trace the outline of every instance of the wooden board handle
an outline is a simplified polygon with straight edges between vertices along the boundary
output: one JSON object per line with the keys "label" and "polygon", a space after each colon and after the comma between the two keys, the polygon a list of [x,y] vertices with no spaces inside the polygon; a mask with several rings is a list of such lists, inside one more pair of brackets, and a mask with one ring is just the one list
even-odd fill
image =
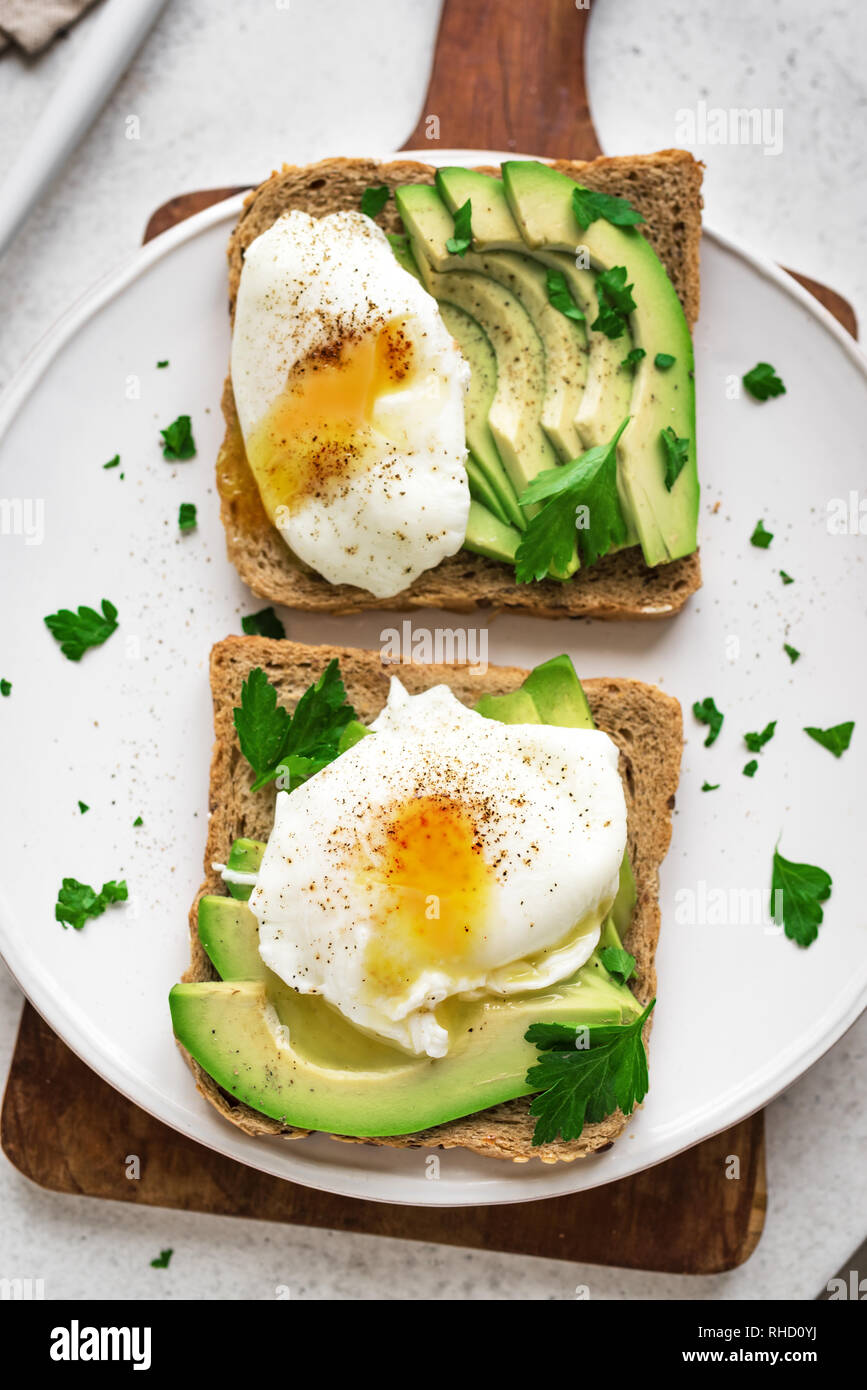
{"label": "wooden board handle", "polygon": [[574,0],[444,0],[430,81],[418,123],[403,149],[448,148],[483,149],[542,154],[550,158],[594,159],[601,151],[589,111],[585,85],[584,44],[590,8],[580,8]]}

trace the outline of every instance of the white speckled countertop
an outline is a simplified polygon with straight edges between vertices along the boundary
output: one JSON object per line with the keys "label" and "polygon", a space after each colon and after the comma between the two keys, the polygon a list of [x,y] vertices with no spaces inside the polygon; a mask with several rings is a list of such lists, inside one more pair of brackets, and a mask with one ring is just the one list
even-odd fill
{"label": "white speckled countertop", "polygon": [[[188,189],[257,180],[283,161],[384,150],[401,144],[417,118],[438,18],[439,0],[288,0],[172,0],[83,143],[0,264],[0,384],[68,302],[139,243],[148,214],[165,198]],[[861,1082],[867,1066],[867,1019],[863,1019],[834,1049],[767,1111],[770,1206],[763,1240],[747,1266],[706,1280],[654,1275],[236,1220],[140,1209],[44,1193],[0,1160],[0,1276],[43,1278],[47,1297],[270,1299],[281,1284],[301,1299],[571,1299],[577,1284],[588,1284],[592,1298],[812,1298],[865,1236],[857,1215],[867,1209],[867,1115]],[[677,145],[681,109],[754,107],[783,112],[781,153],[765,154],[760,146],[712,145],[695,151],[706,163],[706,220],[749,246],[833,286],[850,299],[862,321],[867,313],[867,272],[854,230],[865,211],[863,52],[867,43],[867,10],[843,5],[818,8],[809,0],[730,1],[594,0],[588,59],[591,103],[602,147],[613,154]],[[89,17],[35,65],[0,56],[0,169],[6,168],[93,19]],[[21,996],[0,965],[0,1071],[5,1075],[17,1028]],[[168,1244],[176,1251],[169,1270],[153,1270],[149,1261]],[[139,117],[141,139],[124,138],[129,115]]]}

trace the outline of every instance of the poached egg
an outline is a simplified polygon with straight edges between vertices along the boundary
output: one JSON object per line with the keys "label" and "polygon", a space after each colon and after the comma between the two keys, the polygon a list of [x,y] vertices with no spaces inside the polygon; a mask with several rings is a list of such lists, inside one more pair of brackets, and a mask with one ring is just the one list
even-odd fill
{"label": "poached egg", "polygon": [[395,259],[385,235],[371,219],[358,212],[338,212],[318,219],[294,210],[282,216],[246,249],[237,299],[231,354],[232,385],[247,456],[267,513],[293,553],[331,583],[356,585],[381,598],[396,595],[422,573],[459,549],[465,537],[470,501],[465,465],[464,399],[470,369],[443,323],[436,302]]}
{"label": "poached egg", "polygon": [[445,685],[412,697],[394,677],[386,706],[365,738],[291,793],[278,792],[273,828],[249,903],[259,923],[260,952],[264,963],[295,991],[321,995],[358,1027],[413,1053],[443,1058],[449,1050],[447,1001],[539,991],[571,976],[591,956],[616,893],[626,841],[626,810],[615,745],[603,731],[537,725],[503,725],[466,708]]}

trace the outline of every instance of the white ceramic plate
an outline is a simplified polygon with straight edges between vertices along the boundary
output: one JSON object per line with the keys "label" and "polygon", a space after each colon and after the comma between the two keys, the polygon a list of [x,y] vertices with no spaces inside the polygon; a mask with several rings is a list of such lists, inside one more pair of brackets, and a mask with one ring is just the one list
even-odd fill
{"label": "white ceramic plate", "polygon": [[[658,1008],[651,1042],[651,1094],[621,1140],[604,1156],[570,1165],[512,1165],[452,1151],[441,1156],[439,1181],[428,1180],[423,1154],[340,1144],[321,1136],[300,1143],[251,1139],[223,1121],[199,1096],[172,1039],[166,995],[187,964],[186,910],[201,880],[212,728],[207,669],[209,647],[263,604],[245,590],[226,559],[213,476],[222,427],[218,405],[228,354],[224,247],[240,198],[187,221],[135,255],[66,313],[0,400],[0,498],[22,500],[31,535],[16,533],[14,506],[0,516],[0,674],[14,683],[0,707],[2,748],[0,949],[36,1008],[89,1065],[140,1106],[198,1141],[265,1171],[347,1195],[418,1204],[458,1205],[526,1200],[593,1187],[658,1162],[748,1115],[793,1081],[855,1021],[867,997],[867,924],[860,873],[867,779],[867,729],[859,723],[850,749],[839,762],[801,731],[860,716],[865,679],[863,535],[829,533],[825,516],[830,499],[846,499],[862,480],[867,414],[864,360],[845,333],[788,277],[711,234],[704,236],[702,314],[696,337],[704,587],[676,620],[648,624],[550,623],[514,616],[490,624],[490,660],[528,665],[566,649],[581,675],[627,675],[658,683],[683,702],[687,739],[671,849],[662,871]],[[827,867],[835,882],[818,940],[807,952],[755,920],[738,925],[744,894],[768,890],[776,840],[787,857]],[[120,630],[77,664],[65,660],[42,622],[44,614],[106,597],[119,608]],[[91,882],[126,876],[132,900],[76,931],[61,929],[53,910],[61,877]],[[377,647],[390,614],[341,618],[284,613],[291,638]],[[764,405],[730,397],[730,384],[759,359],[774,363],[788,394]],[[183,411],[192,416],[199,455],[186,464],[163,461],[157,431]],[[689,708],[709,694],[726,714],[723,733],[709,750]],[[741,735],[779,720],[753,781],[740,773],[749,756]],[[197,503],[199,529],[181,538],[176,521],[180,501]],[[759,516],[775,536],[767,552],[748,543]],[[414,626],[456,625],[454,616],[414,614]],[[491,162],[499,156],[462,153],[441,159]],[[803,652],[793,667],[782,650],[786,640]],[[101,468],[118,451],[122,469]],[[704,778],[722,786],[702,794]]]}

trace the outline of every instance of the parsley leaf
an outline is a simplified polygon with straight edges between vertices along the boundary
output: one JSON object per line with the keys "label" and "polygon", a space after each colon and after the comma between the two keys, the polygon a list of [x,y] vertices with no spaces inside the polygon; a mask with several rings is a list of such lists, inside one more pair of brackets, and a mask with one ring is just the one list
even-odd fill
{"label": "parsley leaf", "polygon": [[645,1097],[648,1087],[647,1057],[642,1037],[642,1029],[655,1003],[655,999],[633,1023],[579,1028],[558,1024],[532,1024],[524,1037],[543,1053],[527,1074],[526,1083],[541,1093],[534,1096],[529,1112],[537,1119],[532,1142],[535,1146],[554,1141],[559,1133],[567,1141],[579,1138],[585,1122],[595,1123],[619,1109],[626,1115]]}
{"label": "parsley leaf", "polygon": [[[571,556],[573,543],[577,540],[583,564],[589,565],[627,538],[627,529],[620,507],[616,483],[616,445],[629,420],[627,416],[609,443],[594,447],[569,463],[545,470],[535,477],[518,499],[522,505],[545,501],[545,506],[530,519],[516,551],[516,579],[519,584],[540,579],[552,568],[565,568]],[[583,509],[579,518],[578,507]]]}
{"label": "parsley leaf", "polygon": [[657,353],[654,359],[654,363],[657,368],[664,371],[669,369],[676,362],[676,357],[667,353]]}
{"label": "parsley leaf", "polygon": [[711,784],[706,781],[702,783],[701,791],[704,792],[712,791],[718,789],[719,789],[720,784]]}
{"label": "parsley leaf", "polygon": [[553,498],[530,520],[517,548],[515,558],[515,575],[517,584],[544,579],[552,568],[564,572],[571,559],[576,539],[576,520],[574,506],[568,496]]}
{"label": "parsley leaf", "polygon": [[340,736],[348,723],[357,719],[356,710],[346,701],[346,694],[337,659],[332,659],[316,682],[305,691],[298,703],[292,717],[284,756],[303,757],[318,765],[297,780],[304,780],[338,755]]}
{"label": "parsley leaf", "polygon": [[616,947],[603,947],[599,952],[599,957],[605,969],[621,983],[625,984],[634,973],[636,964],[635,958],[624,949]]}
{"label": "parsley leaf", "polygon": [[290,717],[286,709],[277,704],[277,692],[262,668],[255,667],[242,685],[241,706],[234,708],[233,716],[241,750],[256,775],[255,789],[260,784],[259,779],[267,780],[273,774],[285,750],[290,722]]}
{"label": "parsley leaf", "polygon": [[755,528],[750,538],[750,543],[757,548],[767,549],[773,539],[773,533],[768,532],[765,528],[761,518],[756,524]]}
{"label": "parsley leaf", "polygon": [[632,206],[626,198],[612,196],[591,190],[579,184],[573,189],[572,196],[573,211],[577,220],[582,227],[587,228],[596,220],[601,218],[616,226],[628,227],[645,221],[644,217]]}
{"label": "parsley leaf", "polygon": [[616,339],[622,335],[627,325],[627,315],[636,309],[636,305],[631,293],[633,284],[626,285],[626,266],[615,266],[597,275],[596,286],[599,314],[590,328],[601,332],[611,339]]}
{"label": "parsley leaf", "polygon": [[72,877],[63,878],[55,907],[55,919],[66,927],[67,923],[77,930],[82,929],[87,919],[102,915],[108,905],[127,900],[128,896],[127,883],[123,880],[118,881],[112,880],[104,884],[98,894],[90,885],[84,884]]}
{"label": "parsley leaf", "polygon": [[742,377],[744,387],[754,399],[764,402],[768,399],[785,393],[786,389],[782,381],[775,373],[775,369],[768,363],[760,362]]}
{"label": "parsley leaf", "polygon": [[163,369],[169,367],[169,362],[168,358],[163,360],[157,361],[156,366],[159,369]]}
{"label": "parsley leaf", "polygon": [[390,196],[390,188],[386,185],[365,188],[361,198],[360,211],[367,216],[374,219],[381,213]]}
{"label": "parsley leaf", "polygon": [[185,532],[194,529],[197,524],[197,510],[195,504],[185,502],[180,504],[178,519],[178,524],[180,531]]}
{"label": "parsley leaf", "polygon": [[558,270],[549,268],[546,274],[546,286],[548,299],[552,306],[567,317],[576,321],[585,321],[585,315],[575,302],[567,283],[564,273]]}
{"label": "parsley leaf", "polygon": [[688,460],[689,452],[689,438],[678,438],[672,426],[666,426],[660,433],[660,440],[662,444],[665,457],[665,488],[670,492],[673,486]]}
{"label": "parsley leaf", "polygon": [[117,610],[106,598],[101,603],[102,616],[89,606],[80,606],[76,613],[66,608],[45,617],[44,621],[50,632],[61,645],[61,651],[70,660],[79,661],[86,649],[103,644],[117,628]]}
{"label": "parsley leaf", "polygon": [[89,811],[90,807],[85,803],[81,799],[77,803],[81,814],[84,814]]}
{"label": "parsley leaf", "polygon": [[744,735],[744,740],[750,752],[760,752],[766,743],[770,741],[774,735],[776,724],[776,720],[768,723],[762,732],[749,732]]}
{"label": "parsley leaf", "polygon": [[824,729],[813,726],[806,726],[803,731],[838,758],[849,748],[855,721],[848,721]]}
{"label": "parsley leaf", "polygon": [[242,686],[241,707],[234,710],[234,720],[242,752],[256,774],[253,791],[279,776],[288,779],[290,790],[338,756],[340,736],[346,724],[357,717],[355,711],[345,698],[345,691],[337,660],[333,658],[317,680],[301,697],[292,716],[277,701],[277,692],[261,668],[254,668]]}
{"label": "parsley leaf", "polygon": [[163,442],[163,455],[166,460],[186,460],[196,455],[196,448],[191,429],[191,419],[189,415],[181,415],[166,428],[160,431]]}
{"label": "parsley leaf", "polygon": [[159,1257],[150,1261],[151,1267],[158,1268],[167,1268],[174,1252],[172,1248],[161,1250]]}
{"label": "parsley leaf", "polygon": [[463,257],[471,246],[473,237],[471,221],[472,213],[471,199],[467,199],[465,203],[454,212],[454,235],[446,240],[446,250],[450,253]]}
{"label": "parsley leaf", "polygon": [[638,347],[633,347],[622,361],[621,368],[629,368],[634,372],[640,362],[646,355],[645,349]]}
{"label": "parsley leaf", "polygon": [[784,650],[789,657],[791,663],[794,664],[799,658],[801,654],[799,650],[794,648],[793,646],[785,642],[783,645]]}
{"label": "parsley leaf", "polygon": [[112,459],[102,465],[104,470],[112,469],[120,465],[120,455],[116,454]]}
{"label": "parsley leaf", "polygon": [[795,581],[787,572],[781,569],[779,572],[784,586],[791,584]]}
{"label": "parsley leaf", "polygon": [[12,688],[12,684],[8,679],[4,678],[0,680],[0,696],[7,697],[11,694]]}
{"label": "parsley leaf", "polygon": [[758,763],[756,759],[752,759],[746,764],[742,770],[743,775],[752,778],[755,774],[758,768]]}
{"label": "parsley leaf", "polygon": [[271,638],[281,639],[285,638],[286,634],[284,625],[275,612],[274,607],[268,607],[258,612],[243,616],[241,622],[243,633],[250,635],[258,635]]}
{"label": "parsley leaf", "polygon": [[141,815],[138,815],[133,822],[133,827],[137,828],[143,825],[143,819]]}
{"label": "parsley leaf", "polygon": [[[774,905],[774,921],[784,926],[785,935],[806,948],[816,937],[823,918],[822,904],[831,896],[832,877],[820,867],[786,861],[775,848],[773,859],[772,882],[771,886]],[[782,895],[779,906],[777,896],[778,891]]]}
{"label": "parsley leaf", "polygon": [[724,715],[718,710],[712,697],[706,697],[703,701],[693,703],[693,714],[698,721],[709,726],[709,733],[703,745],[707,747],[713,744],[718,736],[724,720]]}

